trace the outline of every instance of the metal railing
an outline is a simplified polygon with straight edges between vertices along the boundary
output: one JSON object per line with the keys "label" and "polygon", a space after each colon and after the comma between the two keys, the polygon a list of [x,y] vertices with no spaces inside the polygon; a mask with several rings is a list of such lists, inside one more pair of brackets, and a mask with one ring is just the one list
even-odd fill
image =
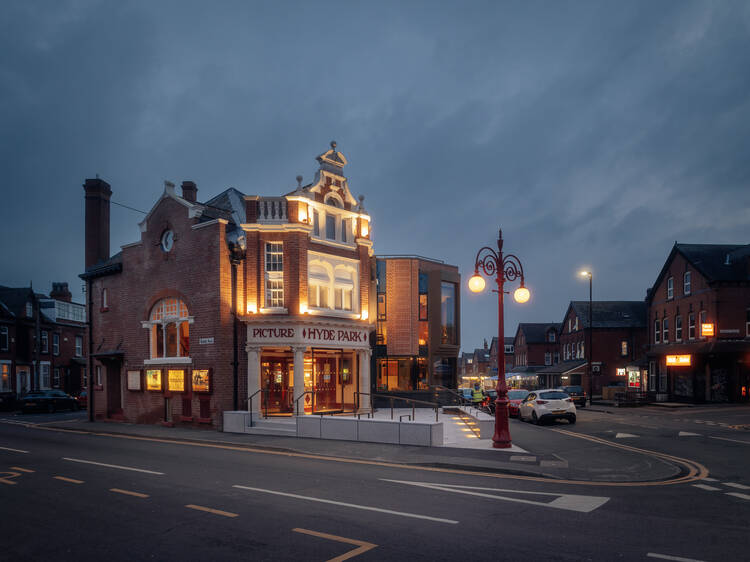
{"label": "metal railing", "polygon": [[248,402],[248,411],[250,414],[250,422],[252,428],[253,422],[252,415],[253,411],[252,406],[252,399],[257,395],[264,392],[265,401],[259,404],[259,412],[261,411],[261,407],[265,406],[265,410],[263,414],[267,419],[268,415],[268,398],[269,388],[261,388],[247,398],[245,402]]}
{"label": "metal railing", "polygon": [[435,416],[436,422],[439,421],[439,410],[441,406],[437,403],[407,398],[403,397],[386,395],[382,394],[361,392],[355,392],[357,399],[357,403],[360,404],[359,396],[367,396],[379,398],[384,398],[390,400],[391,420],[394,420],[394,400],[400,400],[412,404],[412,422],[415,418],[415,410],[416,404],[423,404],[429,406],[435,410]]}

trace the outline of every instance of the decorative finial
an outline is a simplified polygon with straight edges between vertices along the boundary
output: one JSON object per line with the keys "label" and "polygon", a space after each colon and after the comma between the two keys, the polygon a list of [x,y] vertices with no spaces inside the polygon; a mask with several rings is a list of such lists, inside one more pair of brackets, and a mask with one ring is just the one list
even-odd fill
{"label": "decorative finial", "polygon": [[332,141],[331,140],[330,145],[333,150],[335,150],[337,145],[336,141]]}
{"label": "decorative finial", "polygon": [[302,186],[301,186],[303,178],[303,176],[301,175],[297,175],[296,178],[298,185],[298,189],[301,189]]}
{"label": "decorative finial", "polygon": [[364,195],[359,195],[358,198],[361,204],[364,201],[365,197]]}
{"label": "decorative finial", "polygon": [[96,179],[100,179],[99,176],[98,172],[97,174],[96,172],[95,177]]}

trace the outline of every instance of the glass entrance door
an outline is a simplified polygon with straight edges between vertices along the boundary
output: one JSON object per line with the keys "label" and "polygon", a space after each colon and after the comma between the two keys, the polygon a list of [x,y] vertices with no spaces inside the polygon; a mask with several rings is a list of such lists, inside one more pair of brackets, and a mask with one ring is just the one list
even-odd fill
{"label": "glass entrance door", "polygon": [[289,358],[281,357],[263,356],[261,360],[262,395],[261,403],[264,410],[271,414],[291,414],[293,410],[293,400],[290,383],[293,379],[293,363]]}
{"label": "glass entrance door", "polygon": [[322,412],[342,409],[342,402],[340,394],[340,384],[342,355],[341,351],[330,351],[314,350],[313,355],[314,398],[313,405],[313,412]]}

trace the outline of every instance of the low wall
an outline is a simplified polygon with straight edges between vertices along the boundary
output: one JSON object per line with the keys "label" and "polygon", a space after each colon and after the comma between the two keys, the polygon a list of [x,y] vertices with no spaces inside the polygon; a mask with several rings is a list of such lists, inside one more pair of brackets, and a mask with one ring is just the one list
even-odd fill
{"label": "low wall", "polygon": [[322,416],[298,416],[297,421],[297,437],[382,443],[423,446],[443,446],[443,427],[442,422],[405,422],[385,420]]}

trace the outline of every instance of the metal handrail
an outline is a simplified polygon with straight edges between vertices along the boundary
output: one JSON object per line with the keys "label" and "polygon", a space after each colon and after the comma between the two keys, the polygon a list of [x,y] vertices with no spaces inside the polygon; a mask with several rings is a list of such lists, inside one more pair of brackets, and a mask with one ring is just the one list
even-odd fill
{"label": "metal handrail", "polygon": [[315,396],[314,391],[308,390],[306,390],[299,396],[295,399],[295,415],[299,416],[299,402],[304,396],[308,394],[312,394],[313,406],[313,411],[314,409],[314,404]]}
{"label": "metal handrail", "polygon": [[265,408],[264,417],[268,418],[268,398],[269,388],[261,388],[255,392],[246,399],[246,402],[248,402],[248,411],[251,415],[250,417],[251,423],[250,421],[252,427],[252,412],[253,414],[252,405],[252,399],[257,395],[262,392],[265,394]]}
{"label": "metal handrail", "polygon": [[394,406],[393,404],[394,400],[400,400],[412,404],[412,419],[415,420],[415,404],[426,404],[435,410],[436,422],[439,421],[439,411],[440,405],[436,403],[402,397],[379,394],[375,393],[355,392],[356,395],[367,395],[371,397],[376,397],[385,398],[390,400],[391,415],[391,419],[394,420]]}
{"label": "metal handrail", "polygon": [[466,405],[472,402],[468,400],[461,394],[452,389],[445,387],[441,385],[434,385],[430,387],[442,391],[446,391],[451,394],[455,395],[459,400],[461,405]]}

